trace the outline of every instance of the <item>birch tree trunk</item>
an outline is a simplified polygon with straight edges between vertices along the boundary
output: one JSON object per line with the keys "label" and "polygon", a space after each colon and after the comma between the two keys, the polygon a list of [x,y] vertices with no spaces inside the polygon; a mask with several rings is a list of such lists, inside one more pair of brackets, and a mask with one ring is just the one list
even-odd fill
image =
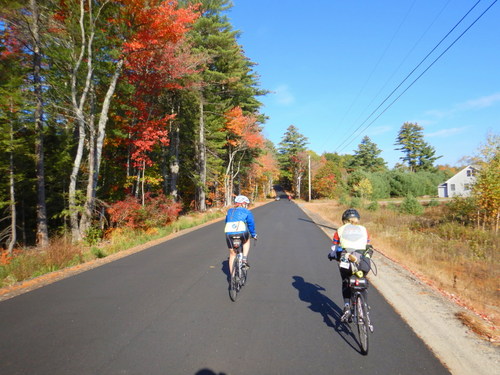
{"label": "birch tree trunk", "polygon": [[120,59],[116,65],[115,70],[108,87],[103,103],[99,117],[96,142],[94,149],[94,156],[88,159],[92,160],[93,166],[92,173],[89,172],[87,194],[85,205],[85,209],[80,224],[80,232],[83,233],[90,227],[92,216],[95,206],[96,193],[98,182],[99,173],[102,156],[102,151],[105,137],[110,105],[115,91],[118,80],[121,74],[124,62],[124,59]]}
{"label": "birch tree trunk", "polygon": [[[86,122],[84,111],[91,85],[93,73],[92,48],[94,35],[92,32],[87,40],[87,32],[84,21],[85,13],[84,1],[80,0],[80,13],[79,17],[80,33],[80,46],[73,46],[75,52],[79,48],[79,54],[74,56],[75,62],[70,77],[72,106],[75,114],[78,126],[78,141],[72,171],[70,177],[70,182],[68,192],[68,199],[70,215],[70,220],[72,239],[74,243],[82,239],[79,223],[79,215],[80,211],[77,199],[77,181],[82,161],[86,136],[85,126]],[[86,51],[90,54],[87,59],[87,69],[85,82],[81,90],[80,97],[78,94],[78,74],[84,59]]]}
{"label": "birch tree trunk", "polygon": [[203,94],[200,92],[199,111],[199,122],[198,135],[197,148],[197,166],[199,179],[196,184],[196,200],[197,206],[199,211],[206,211],[206,196],[205,191],[207,171],[206,162],[206,150],[204,112]]}
{"label": "birch tree trunk", "polygon": [[234,158],[236,153],[232,151],[231,145],[229,146],[228,155],[228,164],[226,168],[226,172],[224,178],[224,183],[225,201],[224,206],[226,207],[232,204],[233,187],[233,172]]}
{"label": "birch tree trunk", "polygon": [[9,255],[12,255],[15,244],[17,240],[17,235],[16,220],[17,222],[16,214],[15,191],[14,166],[14,132],[14,128],[12,120],[11,121],[10,135],[11,147],[9,161],[9,169],[10,201],[11,221],[11,225],[10,232],[11,230],[10,238],[8,246],[8,251]]}
{"label": "birch tree trunk", "polygon": [[171,129],[170,160],[170,179],[169,190],[170,194],[176,202],[179,200],[178,191],[178,182],[180,167],[179,157],[180,137],[180,125],[175,120]]}
{"label": "birch tree trunk", "polygon": [[36,138],[35,145],[35,156],[37,183],[37,231],[36,235],[37,245],[41,247],[46,247],[49,243],[46,208],[45,195],[45,181],[44,158],[43,128],[42,119],[43,104],[42,97],[41,68],[41,45],[39,23],[39,12],[38,5],[36,0],[30,0],[31,19],[32,23],[31,27],[33,40],[33,80],[35,103],[34,117]]}

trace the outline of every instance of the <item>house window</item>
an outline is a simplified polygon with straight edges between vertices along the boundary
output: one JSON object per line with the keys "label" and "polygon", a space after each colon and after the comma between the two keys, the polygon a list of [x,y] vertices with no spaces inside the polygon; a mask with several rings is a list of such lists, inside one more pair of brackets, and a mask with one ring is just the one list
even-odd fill
{"label": "house window", "polygon": [[450,189],[453,193],[455,190],[455,184],[451,184],[450,187]]}
{"label": "house window", "polygon": [[470,170],[467,170],[467,177],[471,177],[472,175],[472,170],[468,169]]}

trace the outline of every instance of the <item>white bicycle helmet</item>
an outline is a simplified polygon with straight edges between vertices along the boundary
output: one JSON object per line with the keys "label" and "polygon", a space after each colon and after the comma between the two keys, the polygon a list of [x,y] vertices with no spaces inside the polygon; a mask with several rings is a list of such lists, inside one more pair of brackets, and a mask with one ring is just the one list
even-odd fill
{"label": "white bicycle helmet", "polygon": [[237,195],[235,199],[235,203],[240,204],[249,204],[250,202],[248,198],[246,196],[242,195]]}

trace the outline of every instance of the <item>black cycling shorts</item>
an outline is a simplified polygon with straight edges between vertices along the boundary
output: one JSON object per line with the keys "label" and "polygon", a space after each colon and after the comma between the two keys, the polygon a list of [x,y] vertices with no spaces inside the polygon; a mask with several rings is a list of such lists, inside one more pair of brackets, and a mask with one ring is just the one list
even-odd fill
{"label": "black cycling shorts", "polygon": [[237,234],[230,234],[232,235],[226,234],[226,241],[229,249],[233,249],[234,247],[233,242],[233,238],[241,238],[242,244],[242,245],[246,243],[249,239],[250,235],[249,232],[243,232],[245,233]]}

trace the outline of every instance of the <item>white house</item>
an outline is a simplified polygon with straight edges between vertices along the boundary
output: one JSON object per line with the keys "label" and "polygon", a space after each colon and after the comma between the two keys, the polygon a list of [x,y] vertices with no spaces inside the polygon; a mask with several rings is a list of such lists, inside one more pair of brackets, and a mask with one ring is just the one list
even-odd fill
{"label": "white house", "polygon": [[471,190],[472,186],[475,182],[476,178],[475,177],[478,170],[472,166],[468,166],[463,169],[445,182],[439,185],[438,186],[438,195],[440,198],[460,196],[464,197],[470,195]]}

